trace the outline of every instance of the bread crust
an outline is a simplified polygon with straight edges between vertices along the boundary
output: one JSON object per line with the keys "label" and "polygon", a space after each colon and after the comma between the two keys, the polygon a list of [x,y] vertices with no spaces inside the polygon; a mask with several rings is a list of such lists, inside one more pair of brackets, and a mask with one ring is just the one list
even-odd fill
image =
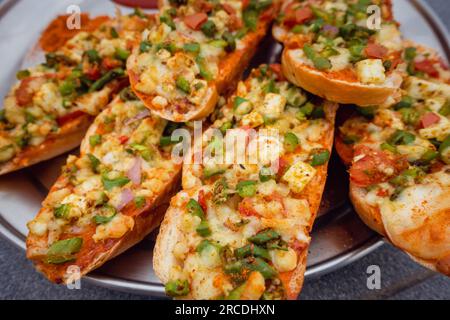
{"label": "bread crust", "polygon": [[359,82],[351,82],[330,78],[325,72],[321,72],[295,59],[292,54],[292,50],[287,48],[283,51],[282,58],[282,65],[283,73],[289,81],[306,90],[327,100],[343,104],[354,104],[362,106],[380,105],[386,102],[392,96],[396,93],[401,84],[400,80],[397,85],[391,87],[378,85],[366,85]]}
{"label": "bread crust", "polygon": [[84,136],[93,118],[92,116],[85,114],[62,126],[61,134],[50,136],[48,137],[45,142],[37,146],[28,147],[22,151],[11,160],[5,163],[0,165],[0,175],[3,175],[55,157],[71,150],[77,147]]}
{"label": "bread crust", "polygon": [[[449,237],[445,235],[448,228],[450,213],[450,208],[433,212],[427,214],[430,218],[425,221],[417,228],[411,231],[405,232],[401,234],[389,234],[385,227],[380,211],[378,207],[368,205],[364,198],[364,190],[350,183],[350,198],[354,206],[355,210],[366,225],[387,239],[391,244],[405,252],[415,261],[424,266],[434,271],[440,272],[450,277],[450,251],[448,250],[438,257],[434,258],[426,258],[419,256],[421,249],[417,247],[417,243],[426,242],[431,246],[442,247],[444,252],[445,250],[446,238]],[[416,247],[417,253],[412,253],[410,248]]]}

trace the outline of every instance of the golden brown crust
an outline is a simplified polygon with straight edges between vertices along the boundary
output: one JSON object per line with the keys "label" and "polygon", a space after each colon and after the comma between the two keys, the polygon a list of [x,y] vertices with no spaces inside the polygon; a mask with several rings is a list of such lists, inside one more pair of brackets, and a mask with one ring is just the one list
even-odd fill
{"label": "golden brown crust", "polygon": [[349,193],[350,199],[353,205],[355,210],[358,214],[365,224],[378,233],[386,237],[387,237],[386,231],[385,231],[381,216],[380,211],[378,207],[369,206],[364,199],[364,190],[350,183],[350,189]]}
{"label": "golden brown crust", "polygon": [[42,49],[47,52],[50,52],[58,50],[61,47],[69,40],[77,34],[82,31],[87,32],[93,31],[97,28],[102,24],[110,20],[109,16],[99,16],[94,18],[90,18],[88,13],[82,13],[80,16],[80,22],[81,28],[72,29],[68,29],[66,23],[70,15],[61,15],[52,20],[43,32],[39,40],[39,44]]}
{"label": "golden brown crust", "polygon": [[[169,184],[168,182],[152,203],[148,203],[146,207],[138,212],[127,212],[126,214],[134,218],[134,227],[121,238],[116,240],[112,246],[106,250],[90,257],[92,261],[82,266],[80,271],[82,276],[101,266],[107,261],[115,257],[139,242],[152,231],[158,227],[163,217],[171,198],[179,188],[181,175],[181,166],[177,166],[177,169],[173,175]],[[69,280],[65,278],[65,269],[57,265],[52,265],[44,264],[42,261],[32,257],[31,250],[36,246],[40,239],[29,232],[26,243],[27,245],[27,257],[35,262],[36,268],[43,273],[52,282],[60,283]],[[94,122],[87,131],[87,134],[83,140],[81,148],[81,153],[88,151],[89,137],[96,132],[98,123]],[[50,193],[60,189],[65,183],[65,178],[61,175],[51,189]],[[37,216],[44,213],[44,209],[41,209]],[[117,96],[112,103],[118,100]]]}
{"label": "golden brown crust", "polygon": [[171,265],[175,264],[175,259],[173,255],[174,247],[178,240],[177,236],[179,232],[178,228],[182,218],[183,211],[178,209],[178,207],[171,205],[167,211],[161,224],[160,228],[153,252],[153,268],[157,276],[163,283],[167,283],[170,279],[170,273]]}
{"label": "golden brown crust", "polygon": [[380,105],[386,102],[386,100],[395,94],[401,83],[396,86],[391,87],[387,86],[365,85],[358,82],[351,82],[329,78],[326,73],[316,70],[306,65],[300,61],[294,58],[290,49],[284,49],[282,56],[282,63],[283,73],[289,81],[306,90],[327,100],[345,104],[354,104],[362,106]]}
{"label": "golden brown crust", "polygon": [[[161,225],[157,240],[154,248],[153,263],[153,267],[157,276],[165,283],[169,280],[170,271],[176,260],[173,255],[174,247],[178,240],[177,235],[182,232],[179,228],[184,211],[175,205],[177,196],[172,199],[172,204],[168,210]],[[311,213],[312,213],[309,228],[311,231],[319,207],[327,175],[327,164],[317,168],[317,173],[312,181],[307,186],[302,193],[309,204]],[[299,253],[297,266],[293,271],[286,273],[282,280],[285,285],[287,299],[296,299],[303,285],[306,268],[308,249],[308,245]],[[334,103],[326,102],[324,108],[327,120],[333,128],[338,105]],[[334,134],[334,130],[329,130],[324,138],[324,145],[328,145],[328,150],[331,152],[333,146]]]}
{"label": "golden brown crust", "polygon": [[[311,219],[309,225],[309,231],[311,231],[320,206],[321,200],[327,177],[327,173],[328,163],[317,168],[317,172],[312,181],[308,183],[308,184],[302,192],[309,204],[311,215]],[[293,300],[297,298],[302,288],[304,280],[304,275],[306,270],[307,258],[309,246],[303,249],[303,250],[298,257],[298,263],[296,268],[289,276],[286,291],[288,299]],[[326,102],[324,109],[327,121],[331,124],[331,127],[334,128],[335,118],[338,107],[338,105],[330,102]],[[324,145],[328,146],[327,149],[331,152],[333,147],[334,135],[334,130],[329,130],[324,138]]]}
{"label": "golden brown crust", "polygon": [[[119,255],[139,242],[160,225],[165,213],[170,199],[178,188],[181,170],[174,179],[172,183],[166,185],[165,191],[160,194],[150,208],[136,216],[135,219],[134,228],[130,231],[122,238],[114,244],[114,246],[98,255],[93,257],[92,262],[80,270],[80,276],[83,276],[102,265],[108,261]],[[43,273],[50,281],[58,283],[64,282],[68,280],[63,272],[63,269],[57,268],[53,269],[41,261],[35,261],[36,269]],[[28,251],[33,245],[34,239],[30,233],[27,238],[27,257],[29,257]]]}

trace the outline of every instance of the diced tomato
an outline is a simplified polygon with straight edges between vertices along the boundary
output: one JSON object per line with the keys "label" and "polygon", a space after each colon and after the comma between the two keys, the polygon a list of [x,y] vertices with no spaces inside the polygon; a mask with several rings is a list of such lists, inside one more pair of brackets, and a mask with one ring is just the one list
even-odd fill
{"label": "diced tomato", "polygon": [[190,15],[186,16],[184,19],[184,23],[191,29],[195,30],[199,30],[202,24],[203,24],[207,21],[208,17],[206,13],[202,12],[201,13],[197,13]]}
{"label": "diced tomato", "polygon": [[119,139],[119,141],[122,145],[126,143],[129,139],[129,137],[127,136],[120,136]]}
{"label": "diced tomato", "polygon": [[207,206],[205,194],[203,190],[200,190],[199,193],[198,198],[198,202],[202,208],[205,214],[207,213]]}
{"label": "diced tomato", "polygon": [[341,135],[337,135],[336,139],[335,140],[335,147],[338,154],[341,159],[344,163],[347,166],[351,164],[353,157],[354,152],[353,147],[353,145],[347,144],[345,144]]}
{"label": "diced tomato", "polygon": [[86,76],[91,80],[96,80],[100,78],[101,77],[101,73],[100,68],[96,65],[89,67],[85,72]]}
{"label": "diced tomato", "polygon": [[279,64],[270,64],[269,66],[272,71],[276,74],[278,82],[279,81],[284,81],[285,79],[285,78],[282,72],[281,65]]}
{"label": "diced tomato", "polygon": [[20,84],[15,93],[17,104],[20,106],[25,106],[30,103],[31,103],[35,92],[45,81],[46,77],[30,77],[23,79]]}
{"label": "diced tomato", "polygon": [[245,216],[260,216],[258,212],[254,209],[253,205],[252,200],[251,198],[245,198],[239,203],[238,208],[239,213]]}
{"label": "diced tomato", "polygon": [[297,24],[296,19],[296,8],[298,7],[298,3],[294,2],[292,2],[284,9],[284,13],[283,24],[287,26],[288,27],[292,27]]}
{"label": "diced tomato", "polygon": [[223,5],[222,3],[222,8],[230,15],[235,15],[236,13],[235,9],[229,4],[225,3]]}
{"label": "diced tomato", "polygon": [[57,122],[60,127],[65,125],[67,123],[85,114],[84,112],[80,110],[77,110],[73,112],[57,118]]}
{"label": "diced tomato", "polygon": [[430,169],[430,173],[435,173],[441,171],[442,169],[445,165],[443,162],[439,161],[433,161],[431,164]]}
{"label": "diced tomato", "polygon": [[434,63],[430,60],[429,60],[426,59],[419,62],[415,62],[414,65],[415,69],[417,70],[425,73],[432,77],[437,78],[439,77],[439,73],[437,69],[435,68]]}
{"label": "diced tomato", "polygon": [[434,113],[432,112],[428,112],[421,117],[420,121],[422,128],[426,128],[433,125],[434,124],[439,123],[440,119],[440,117]]}
{"label": "diced tomato", "polygon": [[375,150],[363,145],[360,145],[355,148],[355,158],[361,156],[363,157],[355,162],[353,164],[349,171],[351,181],[356,185],[360,187],[367,187],[374,184],[388,181],[393,176],[399,173],[408,167],[408,161],[404,158],[387,152]]}
{"label": "diced tomato", "polygon": [[314,16],[313,12],[310,7],[306,7],[298,9],[297,9],[295,13],[296,21],[297,24],[302,24],[310,20]]}
{"label": "diced tomato", "polygon": [[381,59],[387,55],[388,51],[389,50],[385,47],[379,44],[373,43],[369,43],[365,49],[365,52],[368,57],[373,58]]}
{"label": "diced tomato", "polygon": [[381,197],[385,197],[389,195],[389,191],[385,189],[379,189],[377,192],[377,196]]}
{"label": "diced tomato", "polygon": [[281,157],[278,161],[278,168],[277,177],[280,178],[283,176],[286,170],[289,166],[289,163],[285,158]]}
{"label": "diced tomato", "polygon": [[107,57],[102,60],[102,67],[108,70],[111,70],[118,67],[122,66],[122,62],[118,60]]}
{"label": "diced tomato", "polygon": [[239,30],[243,27],[243,23],[241,19],[235,14],[234,15],[230,15],[230,20],[229,18],[228,24],[227,24],[231,31],[234,31]]}

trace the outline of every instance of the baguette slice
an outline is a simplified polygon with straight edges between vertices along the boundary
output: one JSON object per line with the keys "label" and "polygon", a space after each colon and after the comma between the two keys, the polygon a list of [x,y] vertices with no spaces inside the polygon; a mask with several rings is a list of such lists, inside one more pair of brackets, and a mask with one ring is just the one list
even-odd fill
{"label": "baguette slice", "polygon": [[[408,69],[416,76],[409,76],[404,82],[402,100],[397,104],[388,108],[374,108],[373,119],[366,119],[360,116],[353,116],[340,127],[336,140],[336,148],[343,161],[350,166],[350,197],[356,211],[368,226],[385,237],[394,245],[407,253],[416,261],[433,270],[450,276],[450,201],[448,197],[450,190],[449,164],[450,140],[450,90],[448,69],[434,50],[406,41]],[[398,139],[399,135],[406,137]]]}
{"label": "baguette slice", "polygon": [[[166,286],[166,293],[175,297],[189,299],[215,299],[219,298],[252,300],[265,299],[295,299],[300,292],[303,282],[311,230],[320,202],[326,178],[328,158],[332,148],[334,119],[338,105],[314,98],[309,100],[304,92],[283,79],[280,65],[262,65],[244,82],[239,82],[237,91],[218,113],[219,117],[203,135],[203,149],[194,148],[188,157],[183,168],[183,190],[174,197],[163,221],[154,250],[154,268],[157,275]],[[244,144],[248,143],[247,155],[251,157],[258,153],[260,157],[226,164],[220,158],[223,142],[219,137],[220,129],[227,132],[226,140],[241,137]],[[265,232],[271,234],[271,242],[251,240],[251,237],[261,238]],[[202,150],[203,162],[198,164],[188,161],[198,154]],[[272,160],[273,171],[266,173]]]}
{"label": "baguette slice", "polygon": [[381,5],[382,20],[380,30],[371,30],[365,27],[366,21],[371,21],[366,12],[367,6],[362,6],[355,1],[350,0],[337,3],[333,1],[311,1],[301,2],[289,1],[285,2],[282,10],[284,14],[277,25],[273,29],[273,35],[286,46],[282,56],[283,71],[288,80],[314,94],[329,100],[344,104],[354,104],[362,106],[379,105],[390,102],[395,98],[401,84],[404,71],[404,66],[398,58],[402,48],[401,35],[397,25],[392,19],[391,5],[390,1],[370,1],[375,5]]}
{"label": "baguette slice", "polygon": [[[77,33],[67,40],[68,36],[64,30],[58,30],[61,21],[52,23],[41,39],[40,44],[42,48],[34,49],[33,56],[36,56],[38,52],[57,47],[57,51],[46,53],[46,62],[18,73],[20,80],[11,90],[4,101],[4,109],[0,110],[0,175],[23,168],[48,159],[68,151],[78,146],[88,127],[94,118],[110,101],[114,93],[118,92],[127,82],[124,68],[124,62],[118,59],[118,55],[126,55],[132,39],[139,35],[141,31],[154,22],[152,17],[144,19],[136,16],[120,16],[117,18],[99,17],[86,24],[91,27]],[[62,41],[66,41],[63,46],[58,46]],[[48,42],[56,42],[53,47]],[[56,40],[59,35],[63,40]]]}
{"label": "baguette slice", "polygon": [[164,134],[167,122],[151,113],[129,90],[126,102],[117,96],[110,104],[94,121],[82,143],[80,156],[70,156],[60,176],[52,188],[36,218],[28,223],[29,233],[27,240],[27,256],[50,281],[58,283],[72,281],[70,270],[75,266],[79,268],[81,277],[121,253],[140,241],[159,225],[171,196],[177,190],[181,173],[181,165],[174,162],[171,157],[171,146],[160,147],[160,137]]}
{"label": "baguette slice", "polygon": [[[128,62],[128,70],[133,90],[150,109],[158,115],[171,121],[182,122],[204,118],[212,112],[220,96],[233,90],[236,84],[256,51],[257,45],[265,35],[270,24],[278,12],[279,0],[267,5],[258,0],[246,8],[242,8],[243,2],[239,0],[233,0],[223,4],[206,3],[205,7],[195,3],[180,6],[172,5],[167,2],[161,2],[160,24],[143,33],[143,42],[136,46]],[[249,12],[255,12],[257,19],[245,20],[247,29],[243,29],[244,23],[243,15],[249,15]],[[146,48],[146,44],[151,44],[152,48]],[[208,24],[216,27],[207,28]],[[242,34],[242,29],[249,31]]]}

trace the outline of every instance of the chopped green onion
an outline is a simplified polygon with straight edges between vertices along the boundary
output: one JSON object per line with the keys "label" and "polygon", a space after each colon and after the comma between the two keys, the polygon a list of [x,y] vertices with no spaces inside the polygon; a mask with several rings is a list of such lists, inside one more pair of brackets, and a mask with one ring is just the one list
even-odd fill
{"label": "chopped green onion", "polygon": [[130,179],[129,179],[125,177],[120,177],[113,179],[109,179],[106,175],[102,176],[102,181],[104,188],[108,191],[110,191],[116,187],[121,187],[125,185],[130,182]]}
{"label": "chopped green onion", "polygon": [[184,77],[180,76],[176,79],[176,87],[182,91],[187,94],[191,93],[189,92],[191,91],[189,82],[184,78]]}
{"label": "chopped green onion", "polygon": [[288,152],[292,152],[295,150],[299,143],[299,139],[298,139],[297,135],[291,132],[289,132],[285,134],[284,139],[284,144]]}
{"label": "chopped green onion", "polygon": [[183,50],[187,52],[196,53],[200,52],[200,44],[196,42],[191,42],[193,43],[187,43],[183,45]]}
{"label": "chopped green onion", "polygon": [[102,140],[102,136],[98,134],[96,134],[89,137],[89,142],[92,148],[93,147],[94,147],[100,144]]}
{"label": "chopped green onion", "polygon": [[145,206],[146,202],[146,198],[143,196],[137,196],[134,201],[136,208],[140,209],[141,208]]}
{"label": "chopped green onion", "polygon": [[173,281],[169,281],[165,286],[165,291],[167,295],[171,297],[175,297],[186,296],[190,291],[189,282],[186,280],[175,280]]}
{"label": "chopped green onion", "polygon": [[211,235],[211,230],[209,226],[209,224],[207,220],[202,220],[198,226],[197,225],[196,231],[199,235],[203,237],[207,237],[207,236]]}
{"label": "chopped green onion", "polygon": [[69,204],[61,204],[54,209],[54,216],[57,218],[66,218],[70,215],[69,214],[71,208],[71,205]]}
{"label": "chopped green onion", "polygon": [[190,199],[186,206],[187,209],[190,214],[200,217],[202,219],[204,219],[205,215],[205,214],[201,206],[196,200],[192,199]]}
{"label": "chopped green onion", "polygon": [[130,55],[131,54],[128,50],[120,48],[116,48],[115,54],[115,58],[120,59],[118,60],[126,61]]}
{"label": "chopped green onion", "polygon": [[21,70],[16,73],[16,77],[18,80],[22,80],[30,76],[31,75],[30,71],[25,69],[26,70]]}
{"label": "chopped green onion", "polygon": [[98,167],[99,167],[101,163],[99,159],[92,154],[88,154],[88,157],[90,161],[93,171],[98,173]]}
{"label": "chopped green onion", "polygon": [[396,147],[388,143],[385,142],[380,145],[381,150],[388,151],[393,153],[397,153],[397,151]]}
{"label": "chopped green onion", "polygon": [[213,21],[211,20],[207,20],[201,27],[201,31],[208,37],[212,38],[214,37],[216,32],[217,32],[217,28]]}
{"label": "chopped green onion", "polygon": [[91,50],[87,50],[85,53],[87,56],[90,63],[97,63],[101,61],[101,58],[97,50],[93,49],[89,49]]}
{"label": "chopped green onion", "polygon": [[49,264],[60,264],[71,261],[75,260],[74,254],[79,252],[83,243],[83,239],[78,237],[76,237],[58,241],[52,244],[49,248],[47,252],[47,256],[46,261]]}
{"label": "chopped green onion", "polygon": [[261,231],[255,235],[249,238],[248,237],[248,241],[257,245],[263,245],[268,242],[273,240],[278,239],[281,237],[279,233],[272,229],[266,229],[262,231]]}
{"label": "chopped green onion", "polygon": [[410,144],[415,141],[416,137],[412,134],[408,132],[401,130],[396,130],[396,132],[392,134],[389,138],[387,142],[392,145],[406,145]]}
{"label": "chopped green onion", "polygon": [[330,152],[327,150],[323,150],[321,151],[313,154],[313,155],[311,163],[312,166],[318,166],[326,164],[330,157]]}
{"label": "chopped green onion", "polygon": [[256,193],[256,182],[251,180],[247,180],[245,181],[241,181],[237,184],[236,188],[238,192],[239,196],[244,197],[251,197],[255,195]]}

